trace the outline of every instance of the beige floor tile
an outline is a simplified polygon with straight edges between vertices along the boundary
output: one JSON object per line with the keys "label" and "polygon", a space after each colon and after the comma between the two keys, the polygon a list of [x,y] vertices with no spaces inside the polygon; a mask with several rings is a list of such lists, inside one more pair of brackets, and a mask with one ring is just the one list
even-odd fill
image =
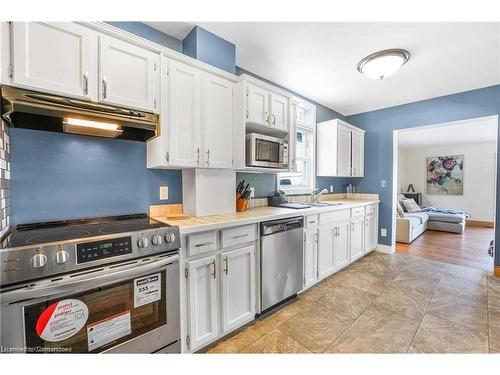
{"label": "beige floor tile", "polygon": [[425,354],[424,352],[415,347],[410,345],[410,346],[407,352],[409,354]]}
{"label": "beige floor tile", "polygon": [[406,353],[417,329],[420,321],[407,318],[402,315],[372,304],[353,324],[353,325],[342,334],[327,351],[334,353]]}
{"label": "beige floor tile", "polygon": [[313,352],[323,352],[343,331],[349,327],[353,320],[334,310],[326,307],[316,302],[305,310],[297,314],[287,321],[279,326],[278,329],[305,347]]}
{"label": "beige floor tile", "polygon": [[430,301],[430,297],[410,290],[406,290],[395,286],[390,286],[378,297],[374,303],[377,305],[398,313],[411,319],[421,320],[423,317]]}
{"label": "beige floor tile", "polygon": [[490,350],[500,351],[500,310],[495,310],[491,309],[493,310],[489,310],[489,340]]}
{"label": "beige floor tile", "polygon": [[486,333],[488,321],[487,308],[486,304],[480,303],[457,297],[445,292],[440,292],[435,294],[428,308],[427,313],[457,323],[464,325],[472,329],[481,331]]}
{"label": "beige floor tile", "polygon": [[325,294],[333,290],[333,287],[327,283],[327,279],[319,284],[312,287],[304,293],[299,294],[297,300],[304,304],[310,305],[316,301],[320,298]]}
{"label": "beige floor tile", "polygon": [[486,272],[478,269],[456,265],[450,264],[446,264],[443,270],[443,275],[450,276],[457,278],[461,280],[465,280],[470,282],[479,283],[485,285],[487,284],[487,276]]}
{"label": "beige floor tile", "polygon": [[302,309],[297,308],[294,306],[286,305],[278,310],[256,320],[252,324],[248,326],[248,330],[255,336],[259,338],[265,335],[275,329],[275,328],[289,319]]}
{"label": "beige floor tile", "polygon": [[277,329],[275,329],[240,351],[242,353],[258,353],[267,354],[290,353],[309,353],[310,351],[291,338],[286,335]]}
{"label": "beige floor tile", "polygon": [[389,279],[394,279],[403,270],[405,266],[401,264],[393,264],[389,261],[377,258],[366,262],[360,262],[351,266],[351,270],[358,272],[370,272],[374,274],[382,276]]}
{"label": "beige floor tile", "polygon": [[353,269],[350,273],[346,274],[339,286],[346,287],[350,287],[357,288],[364,291],[368,292],[372,294],[378,295],[391,283],[392,279],[382,275],[370,272],[363,270],[359,270]]}
{"label": "beige floor tile", "polygon": [[426,260],[422,261],[409,265],[405,270],[421,276],[419,277],[434,278],[441,278],[444,269],[444,265],[442,263]]}
{"label": "beige floor tile", "polygon": [[375,299],[376,295],[370,293],[356,288],[348,287],[337,287],[331,292],[326,294],[318,300],[319,303],[325,306],[333,309],[341,313],[346,316],[354,319],[360,315]]}
{"label": "beige floor tile", "polygon": [[411,345],[426,353],[488,353],[488,338],[486,334],[469,328],[463,325],[459,324],[434,316],[430,314],[426,314],[419,328]]}
{"label": "beige floor tile", "polygon": [[423,276],[420,274],[414,273],[410,271],[403,272],[394,280],[393,285],[401,288],[406,289],[422,294],[432,297],[434,294],[439,284],[440,279],[438,278]]}
{"label": "beige floor tile", "polygon": [[458,297],[467,299],[472,301],[481,303],[486,304],[487,300],[487,288],[486,283],[482,283],[479,279],[475,281],[471,281],[466,279],[462,279],[457,277],[446,274],[444,274],[440,281],[438,287],[437,292],[442,293],[447,293]]}
{"label": "beige floor tile", "polygon": [[237,353],[249,345],[257,340],[257,337],[252,334],[248,329],[244,329],[234,334],[229,337],[222,340],[206,351],[206,353]]}

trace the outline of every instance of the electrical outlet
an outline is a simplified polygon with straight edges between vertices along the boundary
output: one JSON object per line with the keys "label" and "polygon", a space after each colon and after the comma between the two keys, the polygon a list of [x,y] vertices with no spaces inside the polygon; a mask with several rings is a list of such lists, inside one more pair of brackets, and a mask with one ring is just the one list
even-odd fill
{"label": "electrical outlet", "polygon": [[387,235],[387,229],[385,228],[381,228],[381,235],[382,237],[386,237]]}
{"label": "electrical outlet", "polygon": [[331,193],[335,192],[333,190],[333,185],[330,185],[330,193]]}
{"label": "electrical outlet", "polygon": [[168,186],[160,186],[160,200],[168,200]]}
{"label": "electrical outlet", "polygon": [[255,189],[254,187],[250,187],[250,198],[254,198],[255,196]]}
{"label": "electrical outlet", "polygon": [[387,184],[387,180],[383,179],[382,181],[381,179],[381,185],[380,185],[382,188],[386,188]]}

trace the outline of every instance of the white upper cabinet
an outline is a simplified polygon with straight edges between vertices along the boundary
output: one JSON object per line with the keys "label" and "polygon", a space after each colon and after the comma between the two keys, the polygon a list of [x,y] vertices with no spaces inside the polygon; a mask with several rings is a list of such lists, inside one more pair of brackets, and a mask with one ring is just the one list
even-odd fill
{"label": "white upper cabinet", "polygon": [[13,69],[12,84],[30,89],[77,97],[97,99],[97,33],[92,30],[74,23],[66,22],[55,23],[43,22],[13,22],[12,27],[12,61]]}
{"label": "white upper cabinet", "polygon": [[202,112],[201,120],[203,133],[202,137],[203,143],[201,166],[215,168],[232,168],[233,162],[233,82],[209,73],[203,73],[201,86],[202,90],[201,98]]}
{"label": "white upper cabinet", "polygon": [[111,37],[101,35],[99,39],[99,67],[100,97],[101,101],[108,103],[132,107],[150,111],[157,111],[158,106],[159,60],[159,54],[155,53],[151,51]]}
{"label": "white upper cabinet", "polygon": [[290,109],[290,102],[289,98],[278,94],[272,93],[270,96],[271,107],[271,111],[270,126],[271,128],[285,132],[288,132],[289,126],[289,122],[288,117]]}
{"label": "white upper cabinet", "polygon": [[284,136],[289,132],[290,122],[291,97],[278,93],[266,88],[263,82],[261,86],[250,82],[246,82],[245,94],[246,98],[245,103],[245,122],[248,130],[279,136]]}
{"label": "white upper cabinet", "polygon": [[364,173],[364,130],[355,127],[338,119],[322,122],[317,125],[317,176],[363,177]]}
{"label": "white upper cabinet", "polygon": [[246,122],[251,124],[260,125],[265,127],[269,126],[269,93],[265,90],[257,86],[252,85],[248,83],[246,91]]}
{"label": "white upper cabinet", "polygon": [[357,177],[364,177],[364,133],[357,131],[352,131],[352,148],[351,152],[352,156],[352,176]]}

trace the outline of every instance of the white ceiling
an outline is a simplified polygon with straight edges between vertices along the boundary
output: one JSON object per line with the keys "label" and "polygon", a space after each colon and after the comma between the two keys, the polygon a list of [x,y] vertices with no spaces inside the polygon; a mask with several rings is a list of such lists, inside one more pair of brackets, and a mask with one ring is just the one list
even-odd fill
{"label": "white ceiling", "polygon": [[416,128],[399,132],[398,137],[398,147],[406,149],[410,148],[430,146],[437,146],[447,144],[465,144],[470,143],[493,142],[497,140],[498,119],[494,116],[481,118],[455,122],[438,125]]}
{"label": "white ceiling", "polygon": [[[492,85],[500,84],[500,23],[338,23],[276,23],[250,22],[246,23],[228,22],[202,22],[196,24],[235,44],[237,65],[245,69],[297,92],[345,115],[368,111]],[[359,73],[356,68],[358,62],[367,55],[375,51],[388,48],[403,48],[411,51],[411,59],[400,71],[382,81],[372,80]],[[182,40],[195,24],[190,22],[147,22],[154,27]]]}

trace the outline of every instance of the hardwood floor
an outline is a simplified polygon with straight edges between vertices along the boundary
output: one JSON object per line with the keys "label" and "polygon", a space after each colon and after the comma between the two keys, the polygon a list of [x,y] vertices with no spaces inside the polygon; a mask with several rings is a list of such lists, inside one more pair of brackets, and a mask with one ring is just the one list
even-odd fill
{"label": "hardwood floor", "polygon": [[494,228],[472,227],[467,227],[463,234],[458,234],[428,230],[416,239],[410,244],[396,243],[396,253],[413,255],[447,263],[455,264],[474,268],[490,272],[493,272],[493,258],[488,255],[487,251],[490,242],[494,237]]}

